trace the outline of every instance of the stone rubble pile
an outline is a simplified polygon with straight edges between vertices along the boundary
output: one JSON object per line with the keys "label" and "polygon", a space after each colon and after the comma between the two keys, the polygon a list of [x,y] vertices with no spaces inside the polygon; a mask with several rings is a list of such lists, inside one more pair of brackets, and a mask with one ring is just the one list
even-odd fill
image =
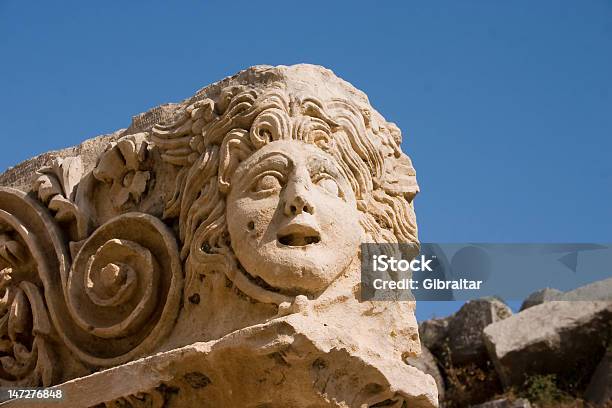
{"label": "stone rubble pile", "polygon": [[519,312],[514,315],[508,306],[497,298],[484,298],[466,302],[459,311],[449,317],[429,319],[420,323],[419,331],[424,353],[419,357],[406,360],[411,364],[434,377],[439,386],[440,407],[531,407],[530,401],[516,397],[535,381],[552,379],[565,395],[584,400],[585,406],[601,407],[612,403],[612,303],[608,300],[577,300],[582,299],[607,299],[612,291],[612,279],[607,279],[566,293],[547,288],[532,294],[524,301]]}

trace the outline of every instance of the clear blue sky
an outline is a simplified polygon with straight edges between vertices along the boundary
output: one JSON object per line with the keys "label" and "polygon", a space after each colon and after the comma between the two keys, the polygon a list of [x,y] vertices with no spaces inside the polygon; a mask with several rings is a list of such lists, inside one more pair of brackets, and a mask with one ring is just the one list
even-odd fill
{"label": "clear blue sky", "polygon": [[[0,111],[1,134],[0,171],[41,152],[76,144],[84,139],[129,125],[131,116],[161,103],[181,100],[203,86],[253,64],[290,64],[304,62],[324,65],[368,94],[372,103],[389,120],[397,122],[405,135],[404,150],[413,157],[422,190],[416,202],[422,242],[612,242],[612,4],[611,0],[423,1],[163,1],[34,1],[0,0]],[[457,305],[419,303],[419,318],[444,314]]]}

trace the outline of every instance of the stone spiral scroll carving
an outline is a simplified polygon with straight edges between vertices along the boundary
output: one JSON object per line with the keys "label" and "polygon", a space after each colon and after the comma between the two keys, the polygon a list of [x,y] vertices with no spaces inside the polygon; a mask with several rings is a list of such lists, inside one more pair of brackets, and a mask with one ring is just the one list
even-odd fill
{"label": "stone spiral scroll carving", "polygon": [[28,195],[16,190],[0,187],[0,297],[0,335],[0,381],[32,385],[51,385],[54,381],[53,350],[47,345],[49,336],[57,336],[79,360],[93,366],[110,366],[120,364],[152,350],[171,330],[180,304],[183,278],[176,240],[166,225],[151,215],[136,213],[123,214],[105,223],[83,242],[71,267],[66,246],[60,230],[49,212]]}
{"label": "stone spiral scroll carving", "polygon": [[[182,290],[182,269],[174,236],[160,220],[147,214],[127,213],[111,220],[96,230],[84,244],[76,256],[66,282],[66,293],[67,307],[75,325],[69,329],[73,335],[67,340],[81,360],[100,366],[114,365],[131,359],[147,351],[170,331],[179,306]],[[111,355],[106,350],[113,350]]]}
{"label": "stone spiral scroll carving", "polygon": [[[44,288],[41,276],[48,276],[51,270],[57,269],[62,260],[66,259],[53,229],[53,224],[36,202],[30,199],[23,193],[8,189],[0,188],[0,358],[0,386],[25,386],[52,385],[56,379],[58,370],[56,356],[51,346],[52,327],[48,310],[43,299]],[[59,249],[60,257],[55,256],[53,248]]]}

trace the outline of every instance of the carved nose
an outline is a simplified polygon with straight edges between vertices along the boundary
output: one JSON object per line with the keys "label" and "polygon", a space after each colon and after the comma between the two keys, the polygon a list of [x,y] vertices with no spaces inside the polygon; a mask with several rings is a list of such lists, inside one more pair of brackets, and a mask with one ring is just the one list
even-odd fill
{"label": "carved nose", "polygon": [[287,189],[287,198],[285,204],[284,212],[286,216],[295,216],[303,213],[314,214],[314,207],[311,203],[307,198],[307,193],[306,189],[302,186],[296,185],[298,186],[292,186]]}
{"label": "carved nose", "polygon": [[286,212],[285,210],[286,215],[294,215],[292,216],[298,215],[302,213],[306,213],[313,214],[314,212],[312,206],[305,202],[300,196],[294,198],[291,203],[287,203],[286,208]]}

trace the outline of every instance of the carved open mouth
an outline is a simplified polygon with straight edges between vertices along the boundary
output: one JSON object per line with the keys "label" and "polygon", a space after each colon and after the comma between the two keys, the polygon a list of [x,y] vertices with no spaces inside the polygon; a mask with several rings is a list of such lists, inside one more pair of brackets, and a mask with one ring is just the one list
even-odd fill
{"label": "carved open mouth", "polygon": [[288,246],[304,246],[319,243],[321,238],[317,236],[306,236],[299,234],[288,234],[290,235],[279,236],[278,241],[282,244]]}
{"label": "carved open mouth", "polygon": [[321,241],[320,233],[314,228],[308,225],[296,224],[291,224],[281,229],[277,235],[278,242],[283,245],[293,247],[299,247],[317,244]]}

